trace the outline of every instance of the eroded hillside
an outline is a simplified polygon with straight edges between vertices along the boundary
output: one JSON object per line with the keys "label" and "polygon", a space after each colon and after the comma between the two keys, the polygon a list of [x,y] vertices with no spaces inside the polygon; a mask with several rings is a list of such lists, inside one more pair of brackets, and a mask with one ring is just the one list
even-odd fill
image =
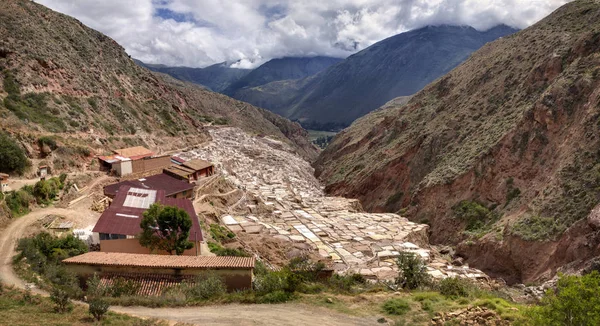
{"label": "eroded hillside", "polygon": [[141,144],[160,150],[168,150],[202,142],[209,137],[202,127],[208,124],[222,124],[236,126],[254,134],[271,135],[294,145],[298,152],[308,158],[314,157],[315,151],[306,138],[306,133],[299,125],[245,103],[149,71],[136,65],[133,61],[115,41],[71,18],[29,1],[5,1],[0,9],[0,99],[0,126],[11,133],[16,134],[25,146],[33,145],[40,135],[59,135],[64,142],[93,147],[98,151],[111,147]]}
{"label": "eroded hillside", "polygon": [[463,64],[427,87],[405,104],[390,103],[384,108],[362,118],[338,135],[315,164],[318,176],[326,182],[328,193],[358,198],[369,211],[401,211],[415,221],[431,224],[431,237],[434,242],[458,244],[459,253],[475,266],[495,276],[501,276],[512,282],[527,282],[550,276],[561,266],[578,267],[600,254],[596,206],[600,197],[600,108],[600,5],[597,1],[586,0],[571,2],[528,29],[484,46]]}

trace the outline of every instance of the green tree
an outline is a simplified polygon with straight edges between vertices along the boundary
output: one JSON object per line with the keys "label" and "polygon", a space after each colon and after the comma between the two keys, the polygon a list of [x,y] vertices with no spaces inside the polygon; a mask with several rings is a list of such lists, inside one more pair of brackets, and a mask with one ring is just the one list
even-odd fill
{"label": "green tree", "polygon": [[10,173],[15,172],[19,174],[23,174],[27,168],[31,165],[25,154],[23,150],[14,140],[4,133],[0,132],[0,172],[6,173]]}
{"label": "green tree", "polygon": [[159,204],[153,204],[145,213],[140,225],[142,232],[139,241],[141,245],[152,250],[165,250],[171,254],[175,253],[180,256],[185,250],[193,248],[194,244],[189,241],[190,230],[192,226],[192,220],[185,210],[171,206],[163,206]]}
{"label": "green tree", "polygon": [[539,307],[534,307],[532,312],[533,324],[538,325],[600,325],[600,282],[600,274],[596,271],[583,276],[569,276],[561,275],[558,282],[555,290],[548,290]]}
{"label": "green tree", "polygon": [[427,272],[426,266],[420,257],[413,253],[409,252],[401,252],[397,260],[397,264],[400,271],[395,283],[406,289],[416,289],[429,283],[429,275]]}

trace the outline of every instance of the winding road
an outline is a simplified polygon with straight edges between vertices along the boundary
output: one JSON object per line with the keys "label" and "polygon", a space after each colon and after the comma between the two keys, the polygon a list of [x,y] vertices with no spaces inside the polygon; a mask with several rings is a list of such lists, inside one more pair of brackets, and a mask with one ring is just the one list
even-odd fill
{"label": "winding road", "polygon": [[[376,317],[356,317],[336,312],[325,308],[295,303],[287,303],[285,304],[263,305],[234,304],[214,306],[175,308],[119,307],[121,306],[111,307],[111,311],[122,313],[144,318],[156,318],[176,322],[203,325],[306,325],[340,326],[351,325],[377,325]],[[12,260],[15,254],[15,247],[18,240],[24,231],[39,219],[49,214],[60,215],[75,219],[80,213],[74,210],[51,207],[37,210],[19,218],[14,219],[5,229],[0,231],[0,279],[3,283],[25,289],[25,283],[14,272],[12,266]],[[44,291],[37,289],[32,289],[35,294],[48,295]]]}

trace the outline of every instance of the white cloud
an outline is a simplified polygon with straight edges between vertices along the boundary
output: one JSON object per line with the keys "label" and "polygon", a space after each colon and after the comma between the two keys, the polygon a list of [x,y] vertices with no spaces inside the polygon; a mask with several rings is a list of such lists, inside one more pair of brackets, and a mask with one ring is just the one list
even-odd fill
{"label": "white cloud", "polygon": [[515,27],[524,28],[536,22],[569,0],[328,0],[104,0],[37,0],[42,4],[80,20],[85,24],[106,34],[121,44],[131,56],[146,62],[199,67],[225,61],[236,62],[238,67],[252,67],[272,58],[287,56],[300,56],[323,55],[345,57],[382,39],[411,29],[438,24],[469,25],[484,30],[502,23]]}

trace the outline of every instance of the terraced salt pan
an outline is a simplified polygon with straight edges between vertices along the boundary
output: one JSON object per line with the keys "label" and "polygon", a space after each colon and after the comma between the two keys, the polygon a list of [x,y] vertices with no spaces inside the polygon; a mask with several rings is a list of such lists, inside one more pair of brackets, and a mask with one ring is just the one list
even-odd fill
{"label": "terraced salt pan", "polygon": [[[259,198],[273,210],[269,213],[246,215],[226,215],[221,218],[223,224],[235,232],[262,233],[291,242],[304,243],[319,253],[323,258],[331,260],[336,270],[357,272],[369,277],[383,279],[392,279],[398,274],[394,260],[401,251],[410,251],[419,255],[428,262],[428,272],[435,277],[459,276],[477,278],[486,276],[481,271],[465,267],[454,267],[430,250],[428,242],[428,226],[411,222],[396,214],[379,214],[362,212],[358,201],[339,197],[326,197],[309,163],[294,153],[287,144],[274,140],[250,136],[238,128],[217,128],[209,130],[213,139],[207,146],[177,155],[185,159],[199,158],[213,162],[221,173],[238,187]],[[254,205],[248,205],[251,212]]]}

